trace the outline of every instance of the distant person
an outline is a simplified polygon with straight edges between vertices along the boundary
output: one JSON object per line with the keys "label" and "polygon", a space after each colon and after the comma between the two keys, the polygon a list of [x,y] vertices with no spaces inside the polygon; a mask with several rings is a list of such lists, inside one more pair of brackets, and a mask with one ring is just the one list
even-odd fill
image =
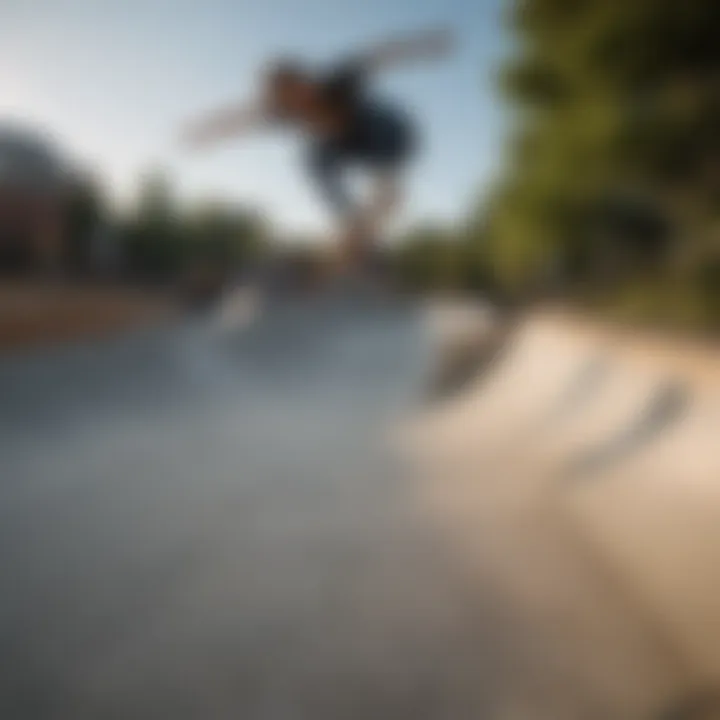
{"label": "distant person", "polygon": [[[192,147],[199,147],[265,126],[288,126],[303,130],[308,139],[308,162],[312,175],[337,218],[339,227],[339,248],[344,262],[351,268],[363,267],[371,261],[384,227],[397,209],[401,196],[401,176],[418,145],[415,128],[405,112],[374,97],[367,89],[368,82],[377,72],[405,62],[442,56],[450,50],[452,38],[447,30],[435,30],[383,43],[367,52],[358,54],[325,72],[312,72],[301,62],[289,59],[274,62],[264,76],[260,100],[255,104],[230,107],[192,124],[186,131],[184,139]],[[372,196],[365,202],[353,197],[346,186],[345,171],[356,167],[366,169],[374,179]]]}

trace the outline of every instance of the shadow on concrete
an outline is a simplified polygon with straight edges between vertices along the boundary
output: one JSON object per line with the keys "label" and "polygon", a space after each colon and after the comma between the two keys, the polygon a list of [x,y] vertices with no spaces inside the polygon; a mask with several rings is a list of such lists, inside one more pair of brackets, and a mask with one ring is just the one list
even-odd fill
{"label": "shadow on concrete", "polygon": [[570,462],[564,473],[564,477],[571,480],[580,480],[599,471],[605,470],[610,466],[621,461],[644,447],[670,428],[682,418],[691,401],[691,394],[685,385],[677,381],[669,381],[655,392],[639,416],[627,426],[622,428],[608,439],[600,444],[581,453]]}
{"label": "shadow on concrete", "polygon": [[516,324],[512,323],[500,327],[488,337],[478,340],[461,344],[447,349],[434,369],[427,384],[426,403],[433,404],[454,399],[461,394],[470,383],[485,381],[492,375],[495,369],[505,361],[514,344]]}
{"label": "shadow on concrete", "polygon": [[593,356],[580,366],[576,374],[572,377],[553,402],[536,417],[532,418],[520,428],[505,442],[495,448],[492,456],[496,462],[510,454],[522,451],[531,443],[541,441],[544,433],[553,426],[561,424],[583,409],[601,387],[608,375],[611,367],[610,362],[603,356]]}
{"label": "shadow on concrete", "polygon": [[608,359],[603,356],[595,356],[588,359],[580,368],[561,393],[547,414],[542,420],[542,424],[561,422],[583,409],[595,395],[609,376],[611,365]]}
{"label": "shadow on concrete", "polygon": [[683,699],[679,702],[661,713],[657,716],[656,720],[717,720],[720,716],[720,695],[717,690],[712,690],[694,694]]}

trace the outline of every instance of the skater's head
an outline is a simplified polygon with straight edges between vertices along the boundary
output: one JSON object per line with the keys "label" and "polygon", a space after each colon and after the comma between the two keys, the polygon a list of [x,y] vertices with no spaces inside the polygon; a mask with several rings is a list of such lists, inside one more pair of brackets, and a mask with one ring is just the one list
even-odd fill
{"label": "skater's head", "polygon": [[306,116],[308,112],[315,104],[317,92],[316,85],[310,72],[298,61],[291,59],[282,59],[272,64],[267,71],[265,77],[265,94],[270,105],[279,115],[292,119],[300,119]]}

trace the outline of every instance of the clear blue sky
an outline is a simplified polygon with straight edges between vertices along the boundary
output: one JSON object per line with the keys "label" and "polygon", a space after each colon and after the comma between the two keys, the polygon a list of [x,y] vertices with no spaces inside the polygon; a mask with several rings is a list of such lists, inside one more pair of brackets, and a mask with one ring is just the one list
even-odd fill
{"label": "clear blue sky", "polygon": [[253,203],[269,211],[282,227],[303,231],[323,228],[327,222],[323,208],[303,174],[298,139],[272,133],[217,148],[207,155],[188,157],[177,151],[174,134],[182,122],[197,113],[253,94],[255,70],[276,53],[295,52],[314,61],[327,61],[383,37],[439,23],[455,26],[461,42],[456,56],[439,64],[398,70],[379,81],[378,90],[415,110],[427,141],[427,150],[413,172],[407,218],[460,217],[491,177],[502,148],[502,112],[493,88],[495,67],[507,44],[500,19],[503,0],[188,0],[0,0],[0,117],[16,116],[48,128],[75,154],[96,164],[116,198],[129,198],[139,173],[158,162],[171,168],[183,196],[194,197],[216,194]]}

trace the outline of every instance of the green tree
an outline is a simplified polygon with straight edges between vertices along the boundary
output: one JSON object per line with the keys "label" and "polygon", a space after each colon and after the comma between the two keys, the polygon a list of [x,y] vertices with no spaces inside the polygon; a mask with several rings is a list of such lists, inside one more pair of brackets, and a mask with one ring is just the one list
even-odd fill
{"label": "green tree", "polygon": [[[608,266],[618,282],[624,282],[660,259],[665,263],[661,274],[677,276],[690,284],[719,258],[718,222],[720,191],[720,95],[717,91],[720,74],[720,45],[717,41],[720,7],[716,0],[635,0],[622,3],[599,0],[517,0],[509,17],[518,41],[516,53],[502,73],[502,87],[517,111],[505,172],[488,204],[483,239],[487,261],[502,284],[519,289],[543,281],[548,267],[561,268],[565,281],[588,282],[607,277]],[[624,217],[645,215],[647,221],[618,223],[618,207]],[[638,263],[638,248],[643,248],[649,263]],[[628,214],[635,197],[642,198]],[[667,227],[675,230],[668,242]],[[651,225],[663,231],[649,233]],[[613,233],[597,231],[613,227]]]}
{"label": "green tree", "polygon": [[126,222],[125,232],[126,258],[135,275],[152,280],[173,281],[181,277],[202,278],[199,284],[215,286],[254,261],[264,249],[269,233],[266,223],[258,213],[247,208],[219,201],[208,201],[189,209],[181,206],[176,198],[169,178],[161,172],[152,171],[141,178],[136,205]]}
{"label": "green tree", "polygon": [[93,241],[100,228],[109,222],[109,213],[101,185],[93,175],[83,174],[73,178],[70,184],[66,201],[65,229],[66,265],[73,272],[85,273],[91,270]]}
{"label": "green tree", "polygon": [[160,171],[154,170],[141,177],[135,209],[129,219],[125,230],[126,242],[126,254],[130,266],[136,275],[153,279],[169,279],[178,273],[183,266],[186,249],[186,242],[183,236],[181,220],[169,178]]}
{"label": "green tree", "polygon": [[396,246],[394,259],[397,270],[408,286],[420,290],[464,290],[488,288],[482,262],[483,258],[478,245],[472,241],[472,237],[463,229],[448,227],[439,224],[425,223],[410,229]]}
{"label": "green tree", "polygon": [[185,216],[183,224],[188,244],[186,260],[190,263],[198,262],[211,264],[228,272],[236,272],[256,260],[263,251],[267,240],[268,230],[262,217],[257,213],[244,208],[218,202],[207,202]]}

